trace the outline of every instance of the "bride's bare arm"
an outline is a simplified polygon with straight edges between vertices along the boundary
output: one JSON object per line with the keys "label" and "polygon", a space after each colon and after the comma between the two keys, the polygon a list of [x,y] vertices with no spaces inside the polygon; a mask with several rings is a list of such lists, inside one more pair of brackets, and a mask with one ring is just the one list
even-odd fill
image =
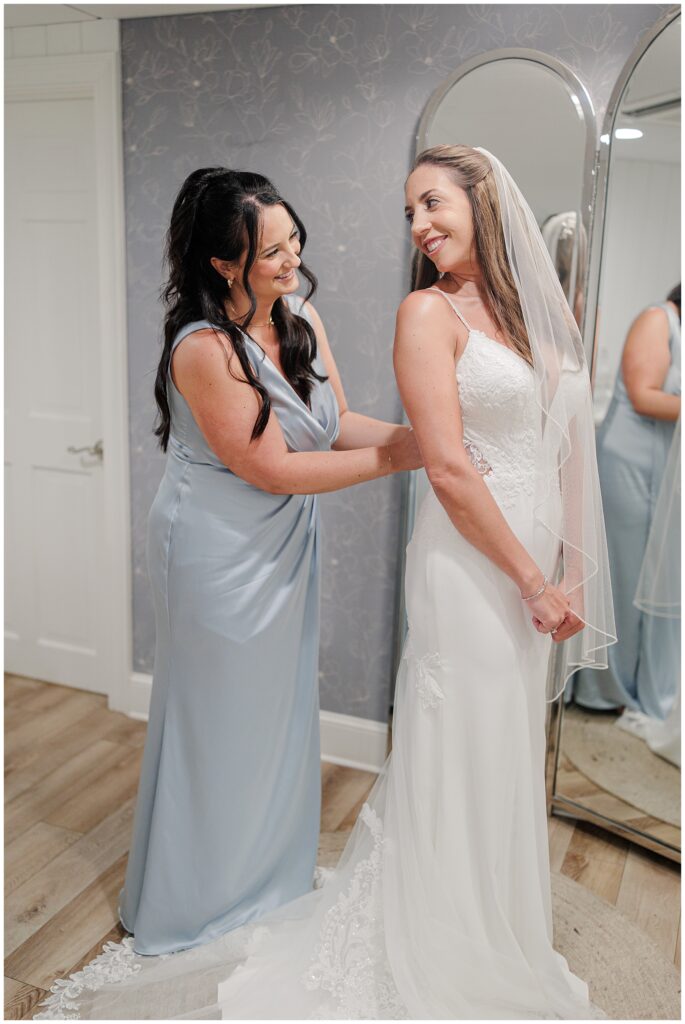
{"label": "bride's bare arm", "polygon": [[[453,315],[448,306],[438,295],[414,292],[404,300],[398,310],[394,348],[394,367],[401,398],[417,439],[428,477],[436,495],[459,532],[512,579],[525,597],[537,592],[544,575],[509,526],[484,481],[472,464],[463,445],[463,428],[454,361],[460,352]],[[561,592],[550,584],[540,599],[530,603],[530,612],[544,624],[556,625],[564,616],[569,603]]]}

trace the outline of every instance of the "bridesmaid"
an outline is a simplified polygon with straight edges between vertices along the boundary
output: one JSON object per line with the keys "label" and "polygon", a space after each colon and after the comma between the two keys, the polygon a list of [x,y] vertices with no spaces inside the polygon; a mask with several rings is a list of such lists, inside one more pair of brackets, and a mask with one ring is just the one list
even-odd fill
{"label": "bridesmaid", "polygon": [[150,513],[147,553],[154,599],[157,637],[150,713],[132,840],[119,916],[140,954],[162,954],[202,944],[308,891],[312,886],[319,830],[320,796],[318,673],[320,545],[317,495],[421,465],[412,430],[350,412],[321,320],[312,305],[298,296],[298,267],[312,294],[317,281],[299,258],[307,236],[300,218],[266,178],[217,166],[192,172],[175,200],[167,241],[164,344],[155,386],[160,421],[156,433],[167,456],[165,472]]}
{"label": "bridesmaid", "polygon": [[634,605],[634,599],[654,511],[681,406],[680,327],[681,292],[678,284],[669,294],[665,302],[642,311],[632,325],[627,337],[610,407],[597,435],[598,464],[606,522],[618,642],[607,649],[608,670],[583,669],[574,677],[573,700],[591,710],[625,709],[618,723],[629,731],[645,717],[664,720],[673,707],[679,674],[679,620],[646,614]]}

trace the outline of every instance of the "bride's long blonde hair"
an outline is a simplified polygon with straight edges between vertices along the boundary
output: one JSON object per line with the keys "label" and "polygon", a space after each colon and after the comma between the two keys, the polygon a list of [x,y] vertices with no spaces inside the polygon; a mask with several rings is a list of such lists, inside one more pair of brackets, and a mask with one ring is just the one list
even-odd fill
{"label": "bride's long blonde hair", "polygon": [[[509,265],[501,219],[497,188],[488,158],[477,150],[464,144],[435,146],[421,152],[416,158],[412,170],[427,164],[442,168],[448,173],[455,184],[466,192],[471,206],[474,231],[474,244],[477,260],[482,273],[482,293],[493,321],[519,355],[532,365],[533,359],[517,289]],[[438,277],[438,272],[433,262],[416,248],[412,268],[412,290],[424,289],[434,284]]]}

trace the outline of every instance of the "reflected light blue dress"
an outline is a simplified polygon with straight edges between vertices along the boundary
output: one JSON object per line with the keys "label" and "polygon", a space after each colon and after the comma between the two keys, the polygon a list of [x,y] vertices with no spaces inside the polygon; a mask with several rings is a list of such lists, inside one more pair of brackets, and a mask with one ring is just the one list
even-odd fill
{"label": "reflected light blue dress", "polygon": [[[606,671],[583,669],[573,679],[573,700],[585,707],[596,710],[626,707],[659,719],[666,719],[675,698],[680,671],[678,652],[680,621],[646,614],[633,604],[650,527],[676,424],[643,416],[634,411],[619,368],[614,392],[607,414],[598,432],[597,441],[598,464],[605,518],[618,642],[608,648],[608,667]],[[680,322],[669,304],[661,304],[668,316],[671,363],[663,388],[666,393],[679,395],[681,391]]]}
{"label": "reflected light blue dress", "polygon": [[[150,712],[129,860],[119,908],[122,925],[133,934],[136,952],[159,955],[204,943],[312,889],[320,821],[320,767],[318,677],[320,564],[319,515],[316,495],[273,495],[252,486],[231,472],[211,450],[169,376],[171,427],[165,472],[149,515],[147,556],[155,606],[156,646]],[[329,382],[315,382],[308,407],[254,341],[244,338],[252,366],[271,396],[272,407],[291,451],[328,451],[339,431],[338,406]],[[187,324],[175,339],[174,348],[190,333],[210,326],[206,320]],[[296,313],[303,301],[296,295],[284,298]],[[326,369],[318,354],[313,366],[322,376]]]}

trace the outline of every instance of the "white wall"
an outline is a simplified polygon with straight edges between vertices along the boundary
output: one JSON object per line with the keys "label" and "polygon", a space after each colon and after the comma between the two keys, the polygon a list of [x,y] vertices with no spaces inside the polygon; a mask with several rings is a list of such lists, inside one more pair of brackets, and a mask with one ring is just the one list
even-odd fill
{"label": "white wall", "polygon": [[601,420],[610,399],[626,334],[635,316],[648,305],[663,301],[670,290],[680,279],[680,165],[675,163],[616,159],[610,170],[607,222],[600,293],[600,311],[595,389],[596,418]]}

